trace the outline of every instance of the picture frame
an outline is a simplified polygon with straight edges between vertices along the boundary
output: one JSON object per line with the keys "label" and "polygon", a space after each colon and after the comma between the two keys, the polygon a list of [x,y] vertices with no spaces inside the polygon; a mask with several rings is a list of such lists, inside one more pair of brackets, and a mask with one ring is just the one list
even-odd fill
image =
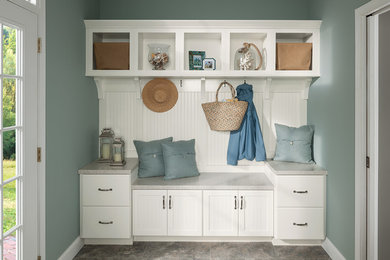
{"label": "picture frame", "polygon": [[202,63],[203,70],[216,70],[216,60],[213,58],[207,58],[203,59],[203,65]]}
{"label": "picture frame", "polygon": [[192,70],[203,70],[203,61],[205,58],[205,51],[189,51],[189,69]]}

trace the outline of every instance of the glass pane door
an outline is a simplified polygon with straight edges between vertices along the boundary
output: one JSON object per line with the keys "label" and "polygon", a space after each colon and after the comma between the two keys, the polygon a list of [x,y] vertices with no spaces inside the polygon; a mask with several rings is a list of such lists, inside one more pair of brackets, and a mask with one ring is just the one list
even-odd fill
{"label": "glass pane door", "polygon": [[18,97],[24,80],[22,74],[20,54],[21,42],[21,30],[8,24],[1,23],[1,46],[2,52],[0,81],[1,96],[0,103],[1,121],[0,119],[1,153],[2,157],[0,173],[1,178],[0,183],[1,211],[2,227],[1,225],[2,237],[1,242],[3,258],[8,260],[17,259],[19,253],[18,242],[21,230],[21,219],[19,215],[19,209],[22,203],[20,194],[19,196],[22,177],[19,166],[20,152],[19,144],[23,127],[22,127],[18,108],[20,101]]}
{"label": "glass pane door", "polygon": [[36,16],[22,8],[7,1],[0,1],[0,129],[0,179],[0,259],[6,260],[36,259],[38,254],[37,195],[37,164],[36,160],[37,138],[37,49]]}

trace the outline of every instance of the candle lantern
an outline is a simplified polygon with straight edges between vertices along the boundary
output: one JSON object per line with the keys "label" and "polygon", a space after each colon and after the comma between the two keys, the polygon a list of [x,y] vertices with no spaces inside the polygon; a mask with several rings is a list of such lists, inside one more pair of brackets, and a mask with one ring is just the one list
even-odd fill
{"label": "candle lantern", "polygon": [[125,157],[125,144],[123,140],[119,137],[120,138],[115,138],[113,144],[113,149],[112,151],[113,155],[113,159],[111,163],[111,166],[122,166],[126,164]]}
{"label": "candle lantern", "polygon": [[113,157],[112,152],[113,143],[114,137],[114,133],[112,129],[110,128],[105,128],[101,131],[101,135],[99,137],[100,148],[100,152],[98,162],[111,162]]}

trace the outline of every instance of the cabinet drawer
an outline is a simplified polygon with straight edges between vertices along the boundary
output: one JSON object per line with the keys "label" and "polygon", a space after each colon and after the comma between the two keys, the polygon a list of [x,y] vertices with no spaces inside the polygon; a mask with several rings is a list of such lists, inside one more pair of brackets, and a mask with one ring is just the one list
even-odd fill
{"label": "cabinet drawer", "polygon": [[278,177],[277,186],[277,207],[324,207],[325,183],[325,177],[321,176],[288,176],[284,177]]}
{"label": "cabinet drawer", "polygon": [[130,211],[129,207],[83,207],[82,222],[82,238],[130,238]]}
{"label": "cabinet drawer", "polygon": [[81,181],[82,189],[82,206],[129,206],[130,188],[130,181],[129,176],[114,175],[82,175]]}
{"label": "cabinet drawer", "polygon": [[319,239],[321,240],[325,238],[324,212],[323,208],[316,208],[304,209],[294,208],[292,209],[285,208],[277,210],[277,239],[298,239],[302,240],[309,239]]}

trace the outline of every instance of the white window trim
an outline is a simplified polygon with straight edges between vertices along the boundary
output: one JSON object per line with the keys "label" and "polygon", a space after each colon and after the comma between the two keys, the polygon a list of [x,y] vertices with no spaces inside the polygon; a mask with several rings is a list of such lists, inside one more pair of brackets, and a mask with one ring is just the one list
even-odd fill
{"label": "white window trim", "polygon": [[367,49],[367,45],[366,41],[367,37],[367,17],[390,4],[390,0],[373,0],[355,10],[355,260],[365,260],[367,256],[367,244],[366,221],[367,217],[366,208],[367,199],[366,192],[367,188],[366,175],[366,163],[367,149],[365,140],[367,140],[366,121],[366,116],[367,110],[366,106],[367,92],[367,61],[366,57]]}
{"label": "white window trim", "polygon": [[21,7],[34,13],[38,15],[40,14],[42,9],[44,10],[44,8],[42,8],[42,2],[44,2],[44,0],[36,0],[36,5],[33,4],[25,0],[6,0],[13,3]]}

